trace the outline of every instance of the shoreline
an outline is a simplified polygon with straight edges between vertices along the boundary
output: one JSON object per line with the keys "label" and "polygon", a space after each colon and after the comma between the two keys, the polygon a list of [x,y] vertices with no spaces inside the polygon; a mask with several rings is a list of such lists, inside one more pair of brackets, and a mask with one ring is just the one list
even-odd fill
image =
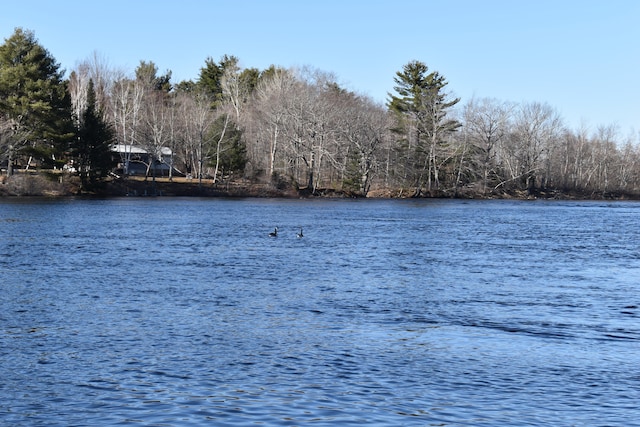
{"label": "shoreline", "polygon": [[369,199],[416,199],[423,198],[446,199],[487,200],[587,200],[634,201],[640,200],[640,194],[571,192],[565,192],[553,189],[540,190],[530,193],[523,191],[502,192],[483,195],[467,189],[461,189],[455,194],[444,192],[415,196],[412,189],[374,188],[365,196],[351,192],[327,188],[319,189],[314,193],[304,188],[280,187],[267,183],[258,183],[242,180],[213,183],[211,179],[201,180],[175,177],[170,180],[166,177],[156,178],[133,177],[112,179],[102,183],[99,191],[89,192],[81,192],[77,177],[46,173],[22,173],[13,176],[9,181],[5,175],[0,178],[0,198],[29,197],[63,198],[70,197],[95,198],[124,197],[186,197],[269,198],[297,199],[302,198],[346,198]]}

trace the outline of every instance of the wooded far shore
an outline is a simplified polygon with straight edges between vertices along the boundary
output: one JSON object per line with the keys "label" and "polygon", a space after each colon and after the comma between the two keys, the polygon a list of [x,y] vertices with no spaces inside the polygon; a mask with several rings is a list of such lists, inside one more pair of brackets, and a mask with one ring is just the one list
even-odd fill
{"label": "wooded far shore", "polygon": [[[171,82],[171,73],[159,74],[155,63],[142,60],[133,73],[113,70],[96,57],[83,62],[67,74],[30,31],[19,28],[0,47],[0,177],[0,195],[200,195],[302,197],[312,196],[355,197],[539,198],[578,197],[583,199],[628,198],[640,195],[640,145],[635,130],[623,137],[616,125],[568,127],[557,110],[544,102],[513,103],[492,98],[462,100],[451,93],[446,78],[420,60],[410,60],[395,74],[393,87],[385,104],[341,86],[333,74],[309,67],[291,68],[243,69],[237,57],[225,55],[218,62],[208,57],[196,81]],[[157,177],[175,180],[166,184]]]}
{"label": "wooded far shore", "polygon": [[140,177],[112,178],[106,181],[101,188],[92,193],[81,192],[79,179],[75,176],[55,174],[48,172],[33,172],[31,173],[19,173],[9,178],[5,176],[0,176],[0,197],[38,197],[59,198],[80,196],[85,198],[122,197],[218,197],[241,198],[345,198],[380,199],[435,198],[480,199],[513,199],[528,200],[545,199],[568,200],[640,200],[640,194],[615,192],[605,193],[593,192],[562,191],[555,189],[537,190],[533,192],[518,190],[478,194],[469,189],[460,189],[455,193],[448,191],[415,194],[414,189],[398,188],[372,188],[365,198],[359,193],[346,190],[318,189],[314,192],[293,185],[251,182],[245,179],[213,182],[212,178],[200,180],[181,177],[166,178]]}

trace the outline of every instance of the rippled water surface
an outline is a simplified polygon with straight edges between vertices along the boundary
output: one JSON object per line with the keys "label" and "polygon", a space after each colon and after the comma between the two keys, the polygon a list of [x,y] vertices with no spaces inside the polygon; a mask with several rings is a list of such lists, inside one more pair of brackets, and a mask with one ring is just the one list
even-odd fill
{"label": "rippled water surface", "polygon": [[[583,202],[306,200],[142,199],[103,200],[0,199],[0,422],[1,426],[192,425],[294,425],[523,426],[640,426],[640,203]],[[267,236],[278,225],[278,238]],[[295,237],[301,226],[305,237]]]}

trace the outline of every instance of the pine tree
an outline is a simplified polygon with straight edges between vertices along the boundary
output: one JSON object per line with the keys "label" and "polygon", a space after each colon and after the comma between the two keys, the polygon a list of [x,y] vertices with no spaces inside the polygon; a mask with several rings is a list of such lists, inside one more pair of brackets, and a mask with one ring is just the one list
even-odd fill
{"label": "pine tree", "polygon": [[26,154],[37,158],[46,164],[59,164],[64,147],[73,135],[73,124],[71,118],[71,104],[62,72],[52,56],[37,42],[34,33],[17,28],[12,36],[5,40],[4,44],[0,46],[0,118],[9,130],[5,134],[2,150],[8,161],[8,175],[12,174],[12,165],[15,155]]}
{"label": "pine tree", "polygon": [[115,161],[111,149],[114,138],[114,132],[111,126],[102,119],[103,115],[96,108],[96,98],[93,81],[89,80],[87,92],[87,107],[80,119],[77,139],[72,148],[72,154],[80,177],[83,190],[93,190],[106,177],[115,165]]}
{"label": "pine tree", "polygon": [[449,110],[459,102],[459,98],[449,99],[448,94],[444,92],[447,83],[444,77],[437,72],[428,73],[428,67],[420,61],[412,61],[404,66],[402,72],[397,72],[395,80],[397,84],[394,88],[399,96],[392,96],[388,104],[389,109],[397,114],[398,124],[395,130],[402,138],[409,168],[416,187],[416,195],[420,195],[422,187],[426,185],[428,191],[438,187],[440,165],[438,148],[445,143],[447,136],[458,129],[462,125],[456,120],[448,118]]}
{"label": "pine tree", "polygon": [[238,65],[239,61],[238,58],[232,55],[223,55],[219,63],[216,63],[210,56],[205,62],[205,66],[201,68],[199,78],[197,85],[208,95],[214,100],[213,107],[217,107],[223,99],[223,85],[222,81],[226,70],[235,68],[237,72],[239,69]]}

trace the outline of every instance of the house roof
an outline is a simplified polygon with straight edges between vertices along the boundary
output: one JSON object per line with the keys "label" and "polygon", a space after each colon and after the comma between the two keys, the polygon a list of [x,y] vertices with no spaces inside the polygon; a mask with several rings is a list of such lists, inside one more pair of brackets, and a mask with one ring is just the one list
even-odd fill
{"label": "house roof", "polygon": [[[148,154],[148,151],[140,146],[127,144],[114,144],[111,150],[115,152],[121,153],[138,154]],[[167,156],[172,155],[172,150],[168,147],[160,147],[161,154]]]}

